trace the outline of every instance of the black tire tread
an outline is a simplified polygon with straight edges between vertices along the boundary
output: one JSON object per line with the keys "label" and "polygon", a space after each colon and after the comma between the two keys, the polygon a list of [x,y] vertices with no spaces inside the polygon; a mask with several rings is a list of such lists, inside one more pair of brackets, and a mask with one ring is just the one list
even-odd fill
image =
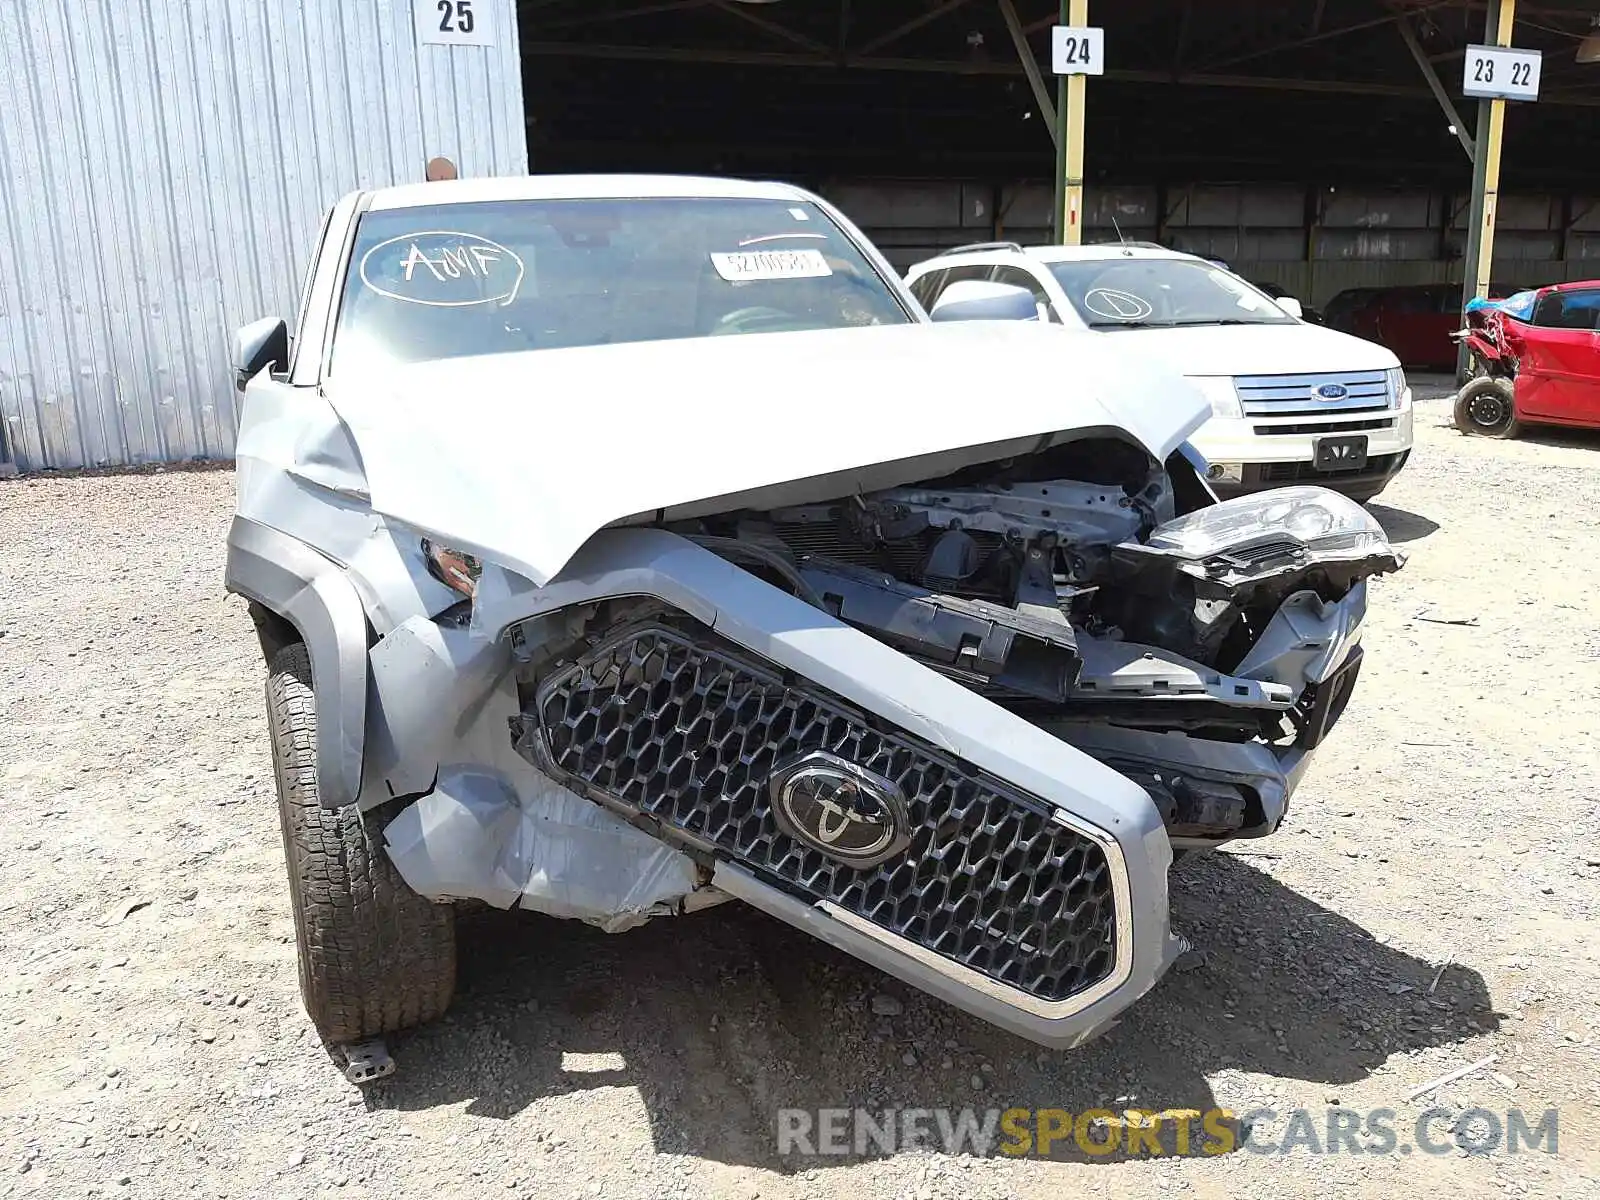
{"label": "black tire tread", "polygon": [[315,700],[308,652],[301,642],[283,648],[268,666],[267,703],[284,847],[297,940],[301,993],[308,1013],[325,1042],[336,1045],[372,1038],[437,1019],[454,997],[456,951],[453,909],[420,897],[407,886],[382,847],[382,828],[405,801],[360,814],[354,805],[332,810],[320,805],[316,780]]}

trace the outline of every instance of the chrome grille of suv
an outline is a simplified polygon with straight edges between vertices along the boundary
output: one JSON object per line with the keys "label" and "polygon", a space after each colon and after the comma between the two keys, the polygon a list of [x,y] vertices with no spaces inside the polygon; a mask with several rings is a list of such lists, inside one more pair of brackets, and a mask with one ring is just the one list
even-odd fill
{"label": "chrome grille of suv", "polygon": [[[1051,806],[848,705],[805,679],[783,676],[705,630],[691,634],[653,622],[618,631],[541,682],[516,727],[517,750],[565,785],[741,865],[769,883],[839,907],[885,931],[1046,1002],[1062,1001],[1107,979],[1116,964],[1116,902],[1111,864],[1100,844],[1053,819]],[[878,865],[857,870],[787,835],[774,820],[768,784],[777,765],[811,750],[825,750],[897,784],[904,798],[911,839],[905,850]]]}
{"label": "chrome grille of suv", "polygon": [[[1258,375],[1236,377],[1235,383],[1245,416],[1252,417],[1307,415],[1325,415],[1385,410],[1389,403],[1385,371],[1328,374]],[[1322,388],[1343,388],[1346,394],[1330,398],[1318,394]]]}

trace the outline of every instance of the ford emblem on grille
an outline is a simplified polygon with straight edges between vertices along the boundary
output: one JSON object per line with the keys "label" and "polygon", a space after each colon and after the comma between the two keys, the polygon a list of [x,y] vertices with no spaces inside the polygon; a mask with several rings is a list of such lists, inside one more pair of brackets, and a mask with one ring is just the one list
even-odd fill
{"label": "ford emblem on grille", "polygon": [[1335,383],[1328,383],[1317,388],[1317,394],[1322,400],[1334,401],[1346,398],[1349,393],[1345,386]]}
{"label": "ford emblem on grille", "polygon": [[781,828],[792,837],[854,868],[874,867],[904,848],[909,836],[903,796],[896,784],[825,751],[812,751],[774,773],[770,781],[774,815]]}

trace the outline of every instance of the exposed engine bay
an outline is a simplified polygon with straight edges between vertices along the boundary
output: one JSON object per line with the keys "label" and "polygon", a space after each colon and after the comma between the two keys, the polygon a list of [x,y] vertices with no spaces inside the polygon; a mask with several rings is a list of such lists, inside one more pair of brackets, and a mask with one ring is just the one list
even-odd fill
{"label": "exposed engine bay", "polygon": [[890,490],[771,511],[740,511],[668,527],[1096,756],[1147,788],[1176,840],[1202,845],[1276,829],[1301,761],[1338,719],[1356,681],[1366,579],[1402,565],[1377,522],[1357,504],[1325,489],[1297,486],[1217,504],[1181,455],[1164,464],[1118,438],[1088,438],[1033,455]]}

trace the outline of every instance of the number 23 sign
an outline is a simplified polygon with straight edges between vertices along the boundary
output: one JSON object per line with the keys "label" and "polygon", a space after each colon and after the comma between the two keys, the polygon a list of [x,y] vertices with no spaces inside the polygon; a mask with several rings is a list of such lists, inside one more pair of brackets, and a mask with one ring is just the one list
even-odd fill
{"label": "number 23 sign", "polygon": [[456,46],[485,46],[494,44],[494,33],[490,7],[504,0],[413,0],[417,35],[420,43]]}
{"label": "number 23 sign", "polygon": [[1467,49],[1464,61],[1463,93],[1469,97],[1532,101],[1538,98],[1542,61],[1541,52],[1505,47],[1470,45]]}

